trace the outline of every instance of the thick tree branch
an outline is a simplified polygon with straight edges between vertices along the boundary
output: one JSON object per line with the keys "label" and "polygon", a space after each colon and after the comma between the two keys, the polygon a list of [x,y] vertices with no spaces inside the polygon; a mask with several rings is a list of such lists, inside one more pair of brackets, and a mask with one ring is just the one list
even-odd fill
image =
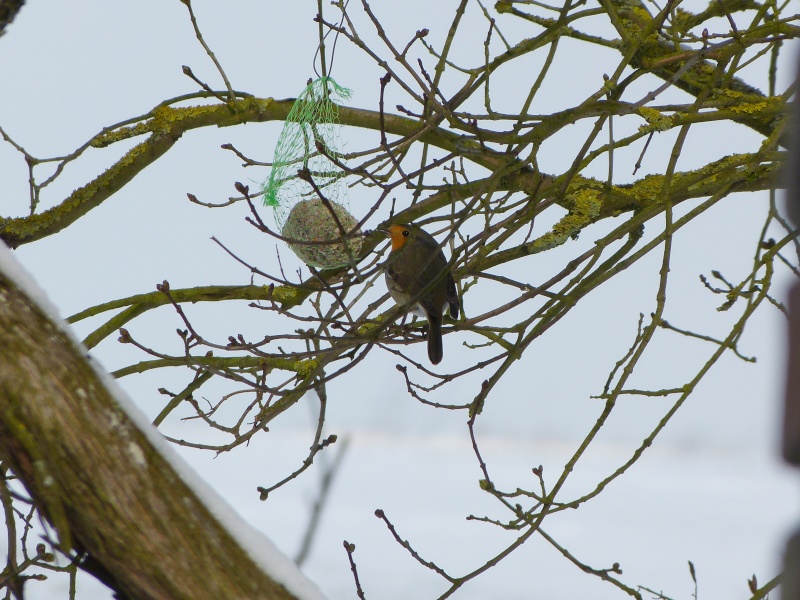
{"label": "thick tree branch", "polygon": [[[285,100],[242,98],[233,105],[220,104],[186,107],[159,106],[136,125],[98,134],[90,141],[93,147],[102,148],[121,140],[147,134],[148,138],[130,150],[113,165],[88,184],[76,190],[55,207],[41,213],[19,218],[0,218],[0,238],[12,248],[47,237],[62,230],[113,195],[144,169],[168,151],[187,131],[208,126],[226,127],[251,122],[285,120],[293,104],[293,99]],[[395,115],[386,115],[384,121],[386,133],[412,138],[454,152],[466,143],[462,135],[436,128],[421,126],[417,120]],[[379,130],[381,125],[380,113],[370,110],[340,107],[339,118],[341,124]],[[479,149],[475,143],[475,148],[464,154],[468,159],[489,169],[495,169],[509,161],[505,156],[486,149]]]}
{"label": "thick tree branch", "polygon": [[117,590],[127,597],[138,599],[262,598],[289,599],[295,597],[261,570],[161,455],[115,401],[82,352],[62,330],[4,274],[0,273],[0,414],[0,454],[25,485],[40,510],[57,532],[62,549],[86,552],[109,574]]}
{"label": "thick tree branch", "polygon": [[[148,134],[148,138],[129,151],[113,165],[88,184],[76,190],[55,207],[43,212],[19,218],[0,218],[0,238],[13,248],[44,238],[62,230],[113,195],[145,168],[171,149],[184,133],[197,128],[212,126],[224,127],[250,122],[285,120],[295,100],[279,100],[248,97],[239,100],[232,106],[225,103],[186,107],[159,106],[135,125],[102,132],[89,141],[92,147],[102,148],[121,140]],[[493,172],[498,184],[492,191],[545,191],[553,182],[553,178],[524,167],[524,163],[512,155],[493,150],[473,138],[437,127],[422,124],[415,119],[357,108],[339,107],[339,120],[344,125],[378,130],[433,146],[462,157]],[[620,207],[612,193],[602,211],[605,216],[634,208],[630,203]],[[555,117],[537,128],[540,139],[546,129],[550,136],[565,123],[563,118]],[[607,107],[624,114],[631,110],[623,104],[608,103]],[[765,110],[765,118],[774,124],[777,118],[774,110]],[[420,213],[422,204],[411,206],[410,212]],[[496,134],[496,142],[503,142],[503,134]],[[568,122],[579,118],[576,113]],[[410,221],[414,215],[410,214],[405,217]],[[587,110],[592,114],[590,105]]]}

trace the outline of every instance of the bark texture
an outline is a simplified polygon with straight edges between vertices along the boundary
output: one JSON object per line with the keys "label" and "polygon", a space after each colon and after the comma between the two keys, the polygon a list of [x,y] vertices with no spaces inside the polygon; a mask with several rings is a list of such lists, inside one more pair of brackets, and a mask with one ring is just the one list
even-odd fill
{"label": "bark texture", "polygon": [[283,599],[295,598],[281,585],[267,576],[219,523],[113,399],[77,345],[6,276],[0,272],[0,456],[22,480],[40,510],[57,531],[62,546],[88,552],[96,569],[123,597],[135,599],[231,599],[256,598]]}

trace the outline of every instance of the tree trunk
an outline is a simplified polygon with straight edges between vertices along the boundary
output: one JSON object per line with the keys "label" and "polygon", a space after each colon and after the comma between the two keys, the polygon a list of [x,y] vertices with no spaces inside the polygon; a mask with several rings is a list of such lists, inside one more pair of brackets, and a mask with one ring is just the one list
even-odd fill
{"label": "tree trunk", "polygon": [[80,348],[7,276],[0,271],[0,457],[25,485],[40,511],[56,530],[62,548],[88,552],[95,569],[123,597],[137,599],[288,599],[297,597],[268,576],[233,538],[122,409],[87,360]]}

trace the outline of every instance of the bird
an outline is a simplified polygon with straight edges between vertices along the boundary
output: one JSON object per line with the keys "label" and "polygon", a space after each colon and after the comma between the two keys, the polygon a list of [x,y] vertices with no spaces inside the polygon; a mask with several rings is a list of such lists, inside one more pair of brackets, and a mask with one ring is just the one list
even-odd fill
{"label": "bird", "polygon": [[393,224],[381,230],[391,241],[391,251],[390,256],[384,268],[386,284],[390,294],[396,303],[428,321],[427,346],[429,360],[435,365],[441,361],[443,356],[442,335],[442,317],[444,309],[448,307],[451,318],[457,319],[460,305],[454,278],[447,266],[445,255],[436,239],[416,225],[410,224]]}

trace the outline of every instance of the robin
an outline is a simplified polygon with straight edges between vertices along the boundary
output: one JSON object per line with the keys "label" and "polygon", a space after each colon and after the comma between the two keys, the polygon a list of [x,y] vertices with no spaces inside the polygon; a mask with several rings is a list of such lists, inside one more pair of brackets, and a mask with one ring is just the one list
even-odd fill
{"label": "robin", "polygon": [[433,364],[438,364],[443,357],[442,336],[442,314],[447,304],[452,318],[458,318],[459,301],[453,276],[447,268],[447,261],[438,242],[429,234],[418,227],[410,224],[395,224],[382,231],[391,239],[391,253],[385,268],[385,280],[390,294],[398,305],[408,307],[409,302],[413,303],[408,309],[413,313],[428,320],[429,325],[427,335],[428,357]]}

